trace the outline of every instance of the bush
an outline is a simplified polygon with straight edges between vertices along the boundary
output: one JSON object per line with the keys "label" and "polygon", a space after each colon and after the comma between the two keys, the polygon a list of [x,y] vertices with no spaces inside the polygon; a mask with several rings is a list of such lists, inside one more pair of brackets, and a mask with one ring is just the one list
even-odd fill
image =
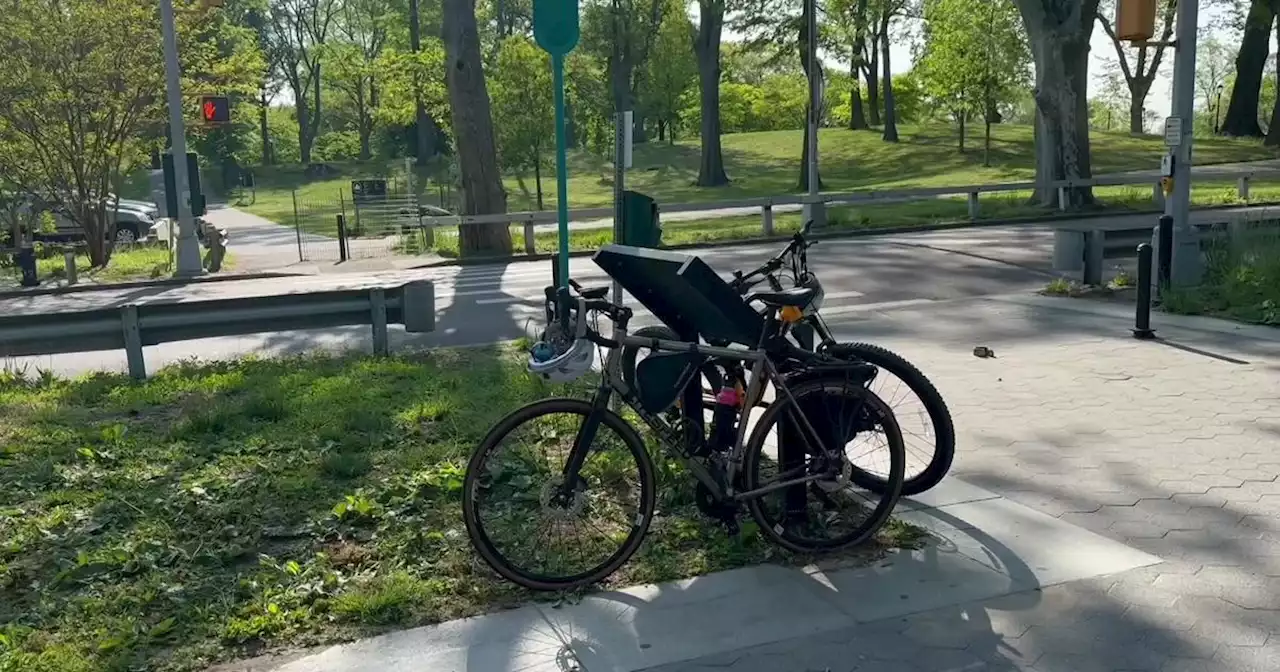
{"label": "bush", "polygon": [[313,151],[313,160],[324,162],[355,160],[360,154],[360,141],[358,133],[351,131],[336,131],[323,134],[316,139]]}
{"label": "bush", "polygon": [[1280,235],[1273,230],[1259,230],[1245,234],[1241,239],[1216,244],[1207,251],[1204,283],[1195,289],[1170,292],[1163,304],[1166,309],[1173,313],[1218,315],[1243,321],[1280,326]]}

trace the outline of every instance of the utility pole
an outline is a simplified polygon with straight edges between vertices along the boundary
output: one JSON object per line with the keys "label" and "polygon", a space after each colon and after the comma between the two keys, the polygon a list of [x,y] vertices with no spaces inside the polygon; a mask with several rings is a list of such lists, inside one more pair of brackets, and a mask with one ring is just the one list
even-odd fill
{"label": "utility pole", "polygon": [[[1177,23],[1173,89],[1172,115],[1166,122],[1166,143],[1171,144],[1170,154],[1173,158],[1173,190],[1166,202],[1166,214],[1173,216],[1173,230],[1171,284],[1175,286],[1190,286],[1201,282],[1202,264],[1198,235],[1190,220],[1190,196],[1192,172],[1192,151],[1195,93],[1196,31],[1199,0],[1180,0],[1177,4]],[[1179,128],[1170,128],[1175,122]],[[1176,138],[1179,143],[1171,145]]]}
{"label": "utility pole", "polygon": [[172,0],[160,0],[160,6],[166,74],[166,82],[174,173],[179,232],[176,253],[175,276],[182,277],[198,276],[203,272],[200,251],[190,204],[183,194],[189,191],[189,185],[179,66],[174,15]]}
{"label": "utility pole", "polygon": [[804,10],[807,15],[806,25],[809,98],[809,113],[807,123],[807,148],[808,160],[806,168],[807,196],[803,209],[803,218],[805,222],[812,222],[815,229],[826,225],[825,205],[819,198],[818,161],[818,117],[821,103],[819,65],[817,54],[818,29],[816,0],[804,0]]}

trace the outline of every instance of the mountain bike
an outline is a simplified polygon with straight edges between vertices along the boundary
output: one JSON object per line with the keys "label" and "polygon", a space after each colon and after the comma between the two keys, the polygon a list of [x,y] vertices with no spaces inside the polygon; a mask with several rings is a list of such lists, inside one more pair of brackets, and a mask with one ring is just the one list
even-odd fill
{"label": "mountain bike", "polygon": [[[635,337],[626,332],[633,311],[605,300],[608,288],[575,288],[577,294],[569,302],[548,287],[546,334],[531,354],[531,371],[544,342],[568,342],[550,362],[556,371],[578,375],[581,342],[609,351],[593,399],[555,398],[530,403],[498,421],[471,456],[464,480],[463,512],[468,535],[481,558],[504,578],[533,590],[570,590],[601,581],[621,567],[638,550],[654,517],[656,490],[654,461],[637,429],[610,407],[611,398],[619,397],[648,428],[659,446],[678,460],[696,481],[697,508],[723,522],[730,534],[738,534],[737,516],[744,505],[766,539],[797,554],[837,551],[867,541],[887,522],[899,496],[905,465],[904,439],[889,406],[866,387],[878,371],[871,365],[804,350],[785,339],[787,323],[815,297],[804,291],[761,298],[767,318],[756,348],[720,347],[676,340]],[[727,413],[721,408],[710,433],[721,440],[709,444],[691,439],[702,433],[687,416],[669,412],[701,366],[711,363],[743,385],[744,399]],[[644,346],[654,352],[633,373],[644,385],[635,387],[623,377],[622,352],[628,346]],[[850,480],[855,469],[875,473],[881,486],[866,493]],[[611,338],[599,333],[601,315],[614,325]],[[775,391],[771,404],[756,414],[767,387]]]}
{"label": "mountain bike", "polygon": [[[919,494],[937,485],[950,470],[955,455],[955,432],[952,418],[944,399],[929,379],[905,358],[883,347],[863,342],[842,343],[836,341],[818,310],[811,310],[790,332],[800,342],[816,342],[810,349],[840,360],[865,362],[879,368],[882,373],[874,379],[872,390],[892,407],[904,433],[908,461],[901,493],[904,497]],[[758,268],[746,273],[735,271],[730,285],[748,298],[755,287],[766,282],[772,293],[787,291],[786,286],[814,288],[821,293],[821,284],[808,266],[806,250],[818,242],[808,239],[806,227],[795,234],[784,249]],[[715,395],[724,384],[722,375],[714,366],[704,366],[702,372],[706,387],[706,404],[710,406]],[[634,372],[637,360],[644,351],[644,347],[631,346],[624,349],[622,367],[628,384],[635,385]],[[635,336],[678,340],[678,335],[667,326],[651,326],[636,330]],[[883,487],[875,475],[855,470],[853,477],[860,486],[871,489]]]}

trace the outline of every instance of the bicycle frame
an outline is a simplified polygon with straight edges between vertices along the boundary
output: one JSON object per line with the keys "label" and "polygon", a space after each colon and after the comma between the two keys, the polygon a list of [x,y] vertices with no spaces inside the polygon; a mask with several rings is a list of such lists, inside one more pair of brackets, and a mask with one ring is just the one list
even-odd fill
{"label": "bicycle frame", "polygon": [[[692,353],[709,357],[750,363],[744,409],[754,408],[763,398],[766,383],[771,381],[787,403],[799,410],[799,404],[783,380],[764,347],[776,325],[773,320],[765,331],[757,348],[748,350],[630,336],[626,331],[627,315],[614,323],[613,345],[604,365],[603,375],[592,404],[593,409],[580,428],[563,475],[566,489],[576,482],[600,423],[599,415],[607,411],[612,396],[616,393],[656,433],[667,452],[678,458],[696,479],[706,487],[716,499],[738,502],[762,496],[777,490],[826,478],[827,474],[809,474],[745,492],[735,492],[733,484],[743,461],[748,435],[748,423],[744,419],[739,422],[734,444],[729,451],[723,484],[687,450],[680,449],[686,442],[676,426],[643,408],[635,391],[627,385],[622,374],[622,351],[625,346],[644,347],[656,351]],[[798,412],[804,441],[809,445],[811,436],[816,441],[818,449],[814,454],[828,455],[829,451],[803,412]],[[821,356],[791,347],[791,354],[820,361]]]}

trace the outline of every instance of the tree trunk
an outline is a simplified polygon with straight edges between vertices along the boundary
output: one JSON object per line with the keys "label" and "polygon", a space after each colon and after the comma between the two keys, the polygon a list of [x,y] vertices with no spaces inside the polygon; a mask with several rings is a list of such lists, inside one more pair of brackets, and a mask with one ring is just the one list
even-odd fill
{"label": "tree trunk", "polygon": [[310,137],[312,142],[318,137],[322,121],[321,94],[322,84],[321,73],[321,65],[318,57],[315,66],[314,108],[311,118],[311,122],[312,132]]}
{"label": "tree trunk", "polygon": [[657,122],[657,129],[658,139],[660,142],[666,140],[666,134],[665,123],[661,118]]}
{"label": "tree trunk", "polygon": [[1129,108],[1129,131],[1131,135],[1140,135],[1145,133],[1145,99],[1147,91],[1143,89],[1131,89],[1131,100]]}
{"label": "tree trunk", "polygon": [[309,107],[306,101],[306,93],[304,90],[303,95],[295,97],[295,110],[298,123],[298,131],[300,155],[300,160],[303,165],[311,164],[312,138]]}
{"label": "tree trunk", "polygon": [[[498,166],[489,95],[481,62],[480,42],[476,22],[474,0],[442,0],[442,31],[446,54],[446,81],[463,195],[462,214],[472,215],[505,213],[507,203]],[[492,254],[509,255],[512,251],[512,241],[508,224],[468,224],[459,228],[460,255]]]}
{"label": "tree trunk", "polygon": [[983,165],[987,167],[991,166],[990,156],[991,146],[991,128],[992,124],[990,116],[984,120],[985,125],[984,138],[984,152]]}
{"label": "tree trunk", "polygon": [[[421,97],[421,87],[415,70],[414,80],[415,118],[415,141],[414,154],[417,165],[422,166],[436,154],[435,122],[429,118]],[[420,21],[419,0],[409,0],[409,25],[411,49],[415,55],[421,51],[421,32]]]}
{"label": "tree trunk", "polygon": [[535,157],[535,166],[534,164],[537,205],[537,209],[541,212],[544,208],[544,196],[541,173],[541,156],[538,152]]}
{"label": "tree trunk", "polygon": [[890,60],[890,42],[888,33],[891,17],[887,11],[882,20],[882,39],[883,81],[885,110],[883,140],[889,142],[898,142],[899,138],[896,126],[896,112],[893,94]]}
{"label": "tree trunk", "polygon": [[1227,136],[1246,137],[1262,137],[1263,133],[1259,123],[1257,111],[1263,74],[1268,55],[1272,23],[1275,19],[1275,10],[1271,3],[1275,0],[1253,0],[1247,18],[1236,61],[1236,72],[1228,109],[1220,127],[1220,133]]}
{"label": "tree trunk", "polygon": [[[1088,124],[1087,94],[1089,45],[1098,4],[1097,0],[1081,0],[1071,12],[1048,11],[1045,6],[1048,0],[1016,0],[1026,25],[1036,73],[1034,96],[1036,103],[1035,147],[1036,159],[1036,182],[1042,185],[1069,179],[1088,179],[1092,177]],[[1067,190],[1067,209],[1094,204],[1091,187],[1078,187]],[[1034,197],[1035,202],[1051,207],[1059,205],[1058,189],[1051,186],[1039,186]]]}
{"label": "tree trunk", "polygon": [[849,130],[860,130],[867,129],[868,125],[863,108],[862,98],[859,83],[859,68],[857,59],[855,58],[850,69],[851,86],[849,95],[851,115]]}
{"label": "tree trunk", "polygon": [[867,88],[869,126],[878,126],[882,123],[880,110],[879,91],[879,47],[880,39],[878,35],[873,35],[870,48],[872,56],[869,62],[863,65]]}
{"label": "tree trunk", "polygon": [[260,91],[260,102],[259,119],[261,142],[261,163],[264,165],[272,165],[274,161],[270,139],[270,135],[268,119],[268,113],[269,105],[265,88]]}
{"label": "tree trunk", "polygon": [[725,171],[721,141],[720,102],[719,95],[720,71],[720,48],[724,14],[724,0],[699,0],[700,12],[699,27],[694,39],[694,49],[698,66],[701,110],[700,133],[701,154],[697,186],[710,187],[727,185],[730,181]]}
{"label": "tree trunk", "polygon": [[959,134],[958,145],[959,153],[963,154],[965,153],[966,125],[967,116],[962,110],[958,114],[958,120]]}
{"label": "tree trunk", "polygon": [[[1270,118],[1270,122],[1268,126],[1267,134],[1264,141],[1264,145],[1269,146],[1280,146],[1280,95],[1277,95]],[[1280,91],[1280,68],[1277,68],[1277,91]],[[1280,37],[1280,22],[1276,22],[1276,29],[1277,36]]]}

